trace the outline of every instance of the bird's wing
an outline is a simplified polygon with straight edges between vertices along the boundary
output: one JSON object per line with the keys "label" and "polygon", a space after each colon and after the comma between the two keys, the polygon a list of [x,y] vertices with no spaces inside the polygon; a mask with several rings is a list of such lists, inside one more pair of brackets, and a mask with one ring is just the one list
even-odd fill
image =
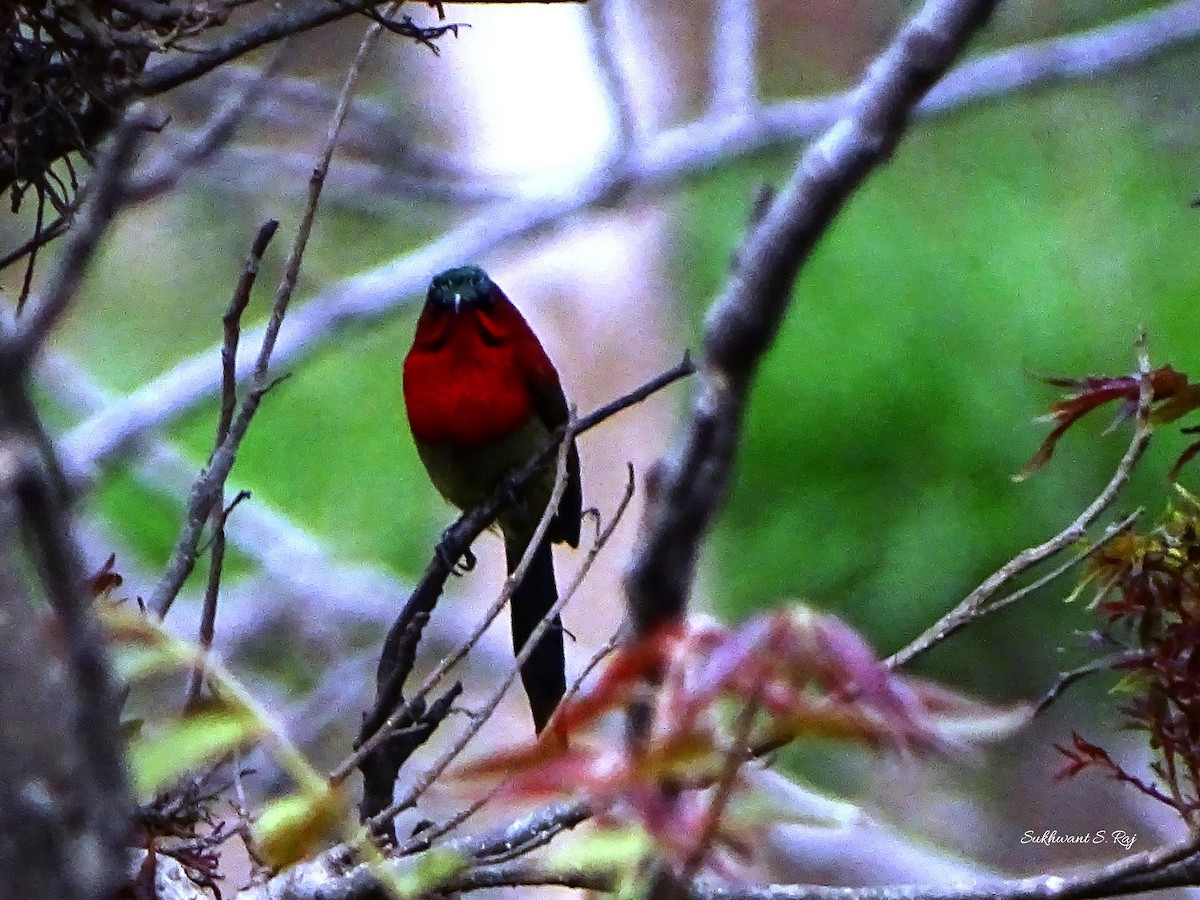
{"label": "bird's wing", "polygon": [[[534,411],[538,418],[550,432],[566,424],[569,418],[569,409],[557,371],[543,350],[528,361],[524,374]],[[567,459],[567,481],[560,505],[550,530],[550,538],[556,542],[565,542],[574,547],[578,546],[581,525],[582,493],[578,452],[572,440]]]}

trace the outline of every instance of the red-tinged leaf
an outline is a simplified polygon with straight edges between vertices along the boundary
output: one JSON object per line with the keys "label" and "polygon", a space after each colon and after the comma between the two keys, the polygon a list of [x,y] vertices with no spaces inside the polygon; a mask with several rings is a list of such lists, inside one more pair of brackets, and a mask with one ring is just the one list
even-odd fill
{"label": "red-tinged leaf", "polygon": [[1054,777],[1060,780],[1074,777],[1085,769],[1099,767],[1111,772],[1119,769],[1104,749],[1087,741],[1076,732],[1072,731],[1072,746],[1068,748],[1054,743],[1054,749],[1067,758],[1068,762]]}
{"label": "red-tinged leaf", "polygon": [[116,557],[115,553],[110,555],[100,569],[88,579],[88,592],[92,598],[97,598],[120,586],[123,582],[122,576],[113,569]]}
{"label": "red-tinged leaf", "polygon": [[[996,735],[1001,729],[954,730],[963,720],[980,713],[979,707],[945,689],[940,693],[888,670],[854,629],[835,617],[806,610],[766,614],[736,628],[707,624],[686,629],[678,625],[648,640],[622,648],[592,687],[559,714],[574,737],[570,750],[549,741],[491,754],[455,772],[456,777],[504,780],[503,792],[511,797],[583,796],[622,826],[633,820],[651,836],[666,859],[687,860],[709,827],[701,814],[708,805],[691,806],[693,793],[678,788],[707,786],[723,775],[730,763],[731,715],[737,723],[740,746],[763,750],[803,737],[834,738],[895,752],[947,749]],[[633,697],[656,699],[650,726],[636,747],[603,733],[600,743],[586,743],[579,730],[609,711],[621,711]],[[723,852],[753,845],[719,824],[714,842]]]}
{"label": "red-tinged leaf", "polygon": [[821,679],[826,689],[848,699],[860,700],[889,713],[898,719],[911,720],[921,715],[920,704],[905,683],[878,660],[872,649],[862,637],[845,623],[833,616],[819,616],[813,624],[814,634],[823,652],[824,664]]}
{"label": "red-tinged leaf", "polygon": [[700,707],[710,704],[731,687],[739,683],[749,667],[755,675],[761,674],[765,666],[775,661],[779,624],[774,617],[761,617],[734,631],[723,629],[719,643],[712,640],[717,634],[711,631],[707,634],[704,662],[695,676],[684,689],[686,693],[684,708],[679,711],[683,716],[694,716]]}
{"label": "red-tinged leaf", "polygon": [[618,649],[593,687],[580,693],[566,703],[558,713],[556,720],[565,733],[572,734],[610,712],[623,709],[641,684],[661,676],[667,662],[684,635],[685,629],[681,623],[669,623],[647,638]]}
{"label": "red-tinged leaf", "polygon": [[[1168,476],[1169,480],[1173,483],[1177,481],[1178,477],[1184,466],[1200,452],[1200,441],[1196,441],[1187,446],[1173,465]],[[1200,433],[1200,426],[1193,426],[1193,427],[1182,429],[1183,433],[1190,434]]]}
{"label": "red-tinged leaf", "polygon": [[669,739],[653,743],[644,754],[633,756],[621,745],[585,745],[578,742],[569,749],[552,756],[540,751],[537,745],[489,754],[454,771],[454,778],[467,779],[498,777],[505,780],[500,792],[503,796],[526,799],[540,799],[550,796],[585,796],[598,808],[608,807],[617,796],[628,802],[632,792],[642,788],[655,788],[665,780],[682,781],[686,779],[716,775],[722,758],[707,734],[675,734]]}
{"label": "red-tinged leaf", "polygon": [[555,780],[549,773],[558,769],[581,765],[580,761],[595,754],[595,750],[586,746],[574,745],[568,747],[557,741],[538,741],[512,748],[495,751],[464,765],[456,767],[452,772],[452,777],[467,780],[483,778],[503,777],[538,772],[546,773],[549,780]]}
{"label": "red-tinged leaf", "polygon": [[1156,404],[1151,415],[1151,420],[1156,423],[1167,423],[1172,422],[1200,407],[1200,384],[1191,384],[1187,382],[1186,376],[1180,374],[1181,383],[1160,403],[1157,385],[1155,395]]}
{"label": "red-tinged leaf", "polygon": [[[1019,481],[1028,477],[1043,466],[1051,458],[1059,440],[1078,420],[1099,407],[1116,400],[1122,401],[1112,428],[1131,418],[1136,408],[1140,393],[1140,377],[1135,374],[1116,377],[1046,378],[1047,383],[1072,391],[1067,397],[1053,404],[1048,419],[1056,424],[1024,469],[1013,478]],[[1148,373],[1151,391],[1150,421],[1157,423],[1171,422],[1200,407],[1200,385],[1189,383],[1187,376],[1168,365]]]}

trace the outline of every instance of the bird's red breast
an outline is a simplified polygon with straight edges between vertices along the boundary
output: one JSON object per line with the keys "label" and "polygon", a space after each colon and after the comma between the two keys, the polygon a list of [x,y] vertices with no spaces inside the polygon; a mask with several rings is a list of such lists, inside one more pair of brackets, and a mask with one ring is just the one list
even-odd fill
{"label": "bird's red breast", "polygon": [[514,305],[496,288],[494,302],[485,307],[477,305],[456,310],[426,306],[418,322],[414,344],[404,362],[403,388],[407,413],[415,440],[432,446],[447,443],[466,449],[508,437],[539,412],[538,395],[562,392],[558,375],[537,338]]}

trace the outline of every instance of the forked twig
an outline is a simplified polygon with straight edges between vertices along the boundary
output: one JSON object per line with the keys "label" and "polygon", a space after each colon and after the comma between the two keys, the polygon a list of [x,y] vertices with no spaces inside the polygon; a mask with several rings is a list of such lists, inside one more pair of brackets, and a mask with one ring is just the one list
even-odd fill
{"label": "forked twig", "polygon": [[[403,797],[372,817],[372,825],[378,828],[415,803],[454,761],[494,712],[509,687],[518,676],[521,668],[537,648],[541,638],[561,611],[569,596],[565,594],[559,597],[539,623],[532,629],[516,658],[514,665],[481,708],[472,715],[470,723],[459,738],[416,780]],[[501,592],[502,607],[525,576],[529,566],[557,511],[567,483],[567,464],[570,448],[575,436],[575,420],[572,416],[558,449],[558,460],[553,491],[536,529],[516,569],[506,580]]]}
{"label": "forked twig", "polygon": [[371,47],[382,30],[373,24],[365,33],[355,58],[348,69],[326,136],[321,153],[310,177],[306,204],[277,289],[254,368],[251,385],[223,442],[213,453],[208,465],[197,479],[190,492],[184,524],[165,571],[151,591],[148,606],[160,619],[166,615],[195,564],[201,532],[219,496],[236,458],[237,451],[264,396],[276,383],[269,378],[270,360],[296,285],[324,183],[362,66]]}
{"label": "forked twig", "polygon": [[952,609],[910,643],[884,661],[890,668],[898,668],[992,610],[996,604],[992,600],[1000,590],[1014,578],[1077,543],[1118,496],[1148,446],[1153,430],[1148,414],[1153,397],[1149,374],[1150,370],[1143,339],[1138,340],[1139,397],[1136,412],[1136,427],[1129,446],[1109,481],[1097,497],[1065,528],[1047,541],[1024,550],[986,579]]}

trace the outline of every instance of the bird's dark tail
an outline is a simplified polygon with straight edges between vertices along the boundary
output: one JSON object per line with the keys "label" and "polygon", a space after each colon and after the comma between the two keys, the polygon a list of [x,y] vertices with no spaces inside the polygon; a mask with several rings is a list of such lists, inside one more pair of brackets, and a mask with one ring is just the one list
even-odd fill
{"label": "bird's dark tail", "polygon": [[[556,616],[543,634],[521,670],[522,682],[529,701],[537,733],[541,733],[565,693],[565,664],[563,632],[560,618]],[[511,597],[511,610],[514,653],[519,653],[534,629],[556,601],[557,593],[550,539],[544,539],[532,557],[530,567]],[[511,574],[518,565],[525,548],[512,540],[505,540],[508,570]]]}

